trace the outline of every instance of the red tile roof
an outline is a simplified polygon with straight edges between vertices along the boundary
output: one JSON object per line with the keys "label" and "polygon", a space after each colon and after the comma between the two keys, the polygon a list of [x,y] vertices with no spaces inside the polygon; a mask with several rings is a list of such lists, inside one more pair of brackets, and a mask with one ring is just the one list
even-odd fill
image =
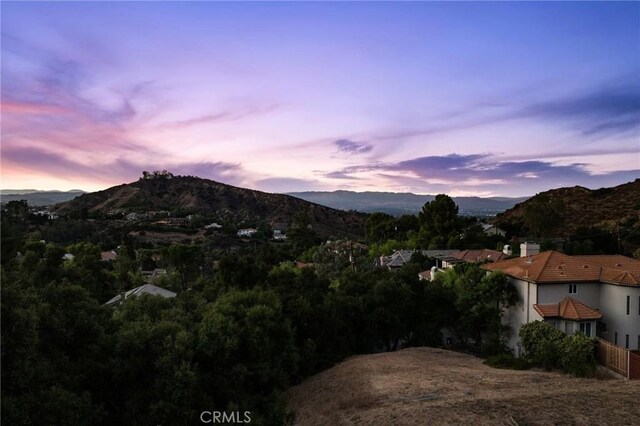
{"label": "red tile roof", "polygon": [[488,260],[493,262],[502,260],[507,258],[507,255],[502,252],[494,250],[484,249],[479,250],[466,250],[451,254],[451,257],[468,262],[482,262]]}
{"label": "red tile roof", "polygon": [[570,256],[554,251],[547,251],[540,254],[501,261],[481,266],[487,270],[494,271],[499,270],[515,278],[537,283],[592,282],[601,282],[620,285],[640,286],[640,260],[632,259],[624,256],[616,255],[582,256]]}
{"label": "red tile roof", "polygon": [[544,304],[546,305],[536,304],[533,305],[534,309],[544,318],[560,318],[578,321],[585,320],[594,320],[602,318],[603,314],[597,310],[589,307],[581,302],[570,297],[566,297],[559,304]]}

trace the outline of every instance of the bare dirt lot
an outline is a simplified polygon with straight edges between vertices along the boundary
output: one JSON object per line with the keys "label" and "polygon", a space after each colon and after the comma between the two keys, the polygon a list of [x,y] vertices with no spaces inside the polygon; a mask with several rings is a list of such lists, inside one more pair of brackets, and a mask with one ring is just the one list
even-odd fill
{"label": "bare dirt lot", "polygon": [[289,409],[295,412],[295,425],[346,425],[351,424],[374,425],[440,425],[449,424],[496,425],[640,425],[640,381],[584,379],[561,374],[538,371],[517,371],[496,369],[482,364],[482,360],[465,354],[432,348],[411,348],[396,352],[352,357],[340,364],[307,380],[289,391]]}

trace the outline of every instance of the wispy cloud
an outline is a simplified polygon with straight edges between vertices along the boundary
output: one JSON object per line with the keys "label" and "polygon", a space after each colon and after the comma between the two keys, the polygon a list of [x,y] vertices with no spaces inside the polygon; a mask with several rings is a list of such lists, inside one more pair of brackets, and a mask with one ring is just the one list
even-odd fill
{"label": "wispy cloud", "polygon": [[339,153],[354,154],[364,154],[373,150],[373,145],[361,142],[357,142],[347,139],[339,139],[334,141]]}
{"label": "wispy cloud", "polygon": [[179,129],[198,125],[213,124],[221,122],[227,122],[236,121],[256,116],[264,115],[276,111],[283,106],[279,104],[269,104],[265,105],[242,106],[238,108],[212,114],[206,114],[191,118],[165,123],[159,126],[163,128]]}
{"label": "wispy cloud", "polygon": [[574,127],[585,136],[612,136],[634,134],[640,135],[640,83],[636,82],[614,84],[599,90],[588,91],[557,99],[529,104],[510,115],[514,118],[529,118],[545,120],[568,124]]}
{"label": "wispy cloud", "polygon": [[241,164],[222,162],[177,162],[169,160],[140,161],[120,158],[95,164],[91,164],[70,158],[58,153],[39,148],[31,147],[22,148],[18,147],[3,149],[2,162],[2,169],[9,170],[23,167],[27,165],[35,170],[48,172],[48,174],[62,176],[69,179],[86,179],[90,175],[90,181],[111,184],[126,181],[134,181],[140,176],[142,170],[169,170],[178,175],[191,175],[237,185],[246,184],[248,173],[242,169]]}
{"label": "wispy cloud", "polygon": [[380,177],[400,185],[420,188],[424,191],[442,190],[446,192],[457,191],[461,188],[493,189],[500,193],[500,188],[517,188],[525,195],[546,188],[579,184],[584,185],[604,186],[603,182],[609,182],[613,185],[634,179],[640,175],[640,169],[599,174],[589,172],[587,165],[582,163],[562,164],[539,160],[519,161],[502,161],[489,154],[481,154],[467,155],[452,154],[443,156],[427,156],[398,162],[376,163],[353,166],[325,173],[324,177],[332,179],[360,179],[364,176]]}

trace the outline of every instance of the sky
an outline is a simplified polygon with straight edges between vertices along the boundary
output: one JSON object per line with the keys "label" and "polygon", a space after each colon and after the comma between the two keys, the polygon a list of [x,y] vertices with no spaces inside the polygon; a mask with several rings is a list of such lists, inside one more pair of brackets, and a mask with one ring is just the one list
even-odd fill
{"label": "sky", "polygon": [[464,2],[352,3],[326,2],[290,3],[250,2],[1,2],[1,188],[69,189],[98,190],[139,179],[143,170],[164,170],[270,192],[321,190],[381,191],[484,196],[528,196],[551,188],[579,185],[594,188],[617,185],[640,177],[640,2]]}

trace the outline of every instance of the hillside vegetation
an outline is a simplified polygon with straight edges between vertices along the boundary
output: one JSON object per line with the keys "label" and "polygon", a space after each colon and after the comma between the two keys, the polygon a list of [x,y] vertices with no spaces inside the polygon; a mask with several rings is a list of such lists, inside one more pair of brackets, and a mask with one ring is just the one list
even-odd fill
{"label": "hillside vegetation", "polygon": [[351,357],[342,363],[307,380],[289,391],[289,409],[295,413],[295,425],[349,425],[353,424],[438,425],[460,424],[487,425],[546,425],[553,424],[604,425],[637,424],[640,413],[637,398],[640,393],[640,382],[611,379],[580,379],[556,373],[494,369],[483,364],[481,359],[455,352],[432,348],[411,348],[395,352]]}
{"label": "hillside vegetation", "polygon": [[200,213],[215,214],[223,218],[232,219],[238,222],[253,220],[265,221],[273,224],[278,223],[291,224],[295,215],[303,212],[308,215],[313,228],[319,235],[326,236],[338,234],[360,236],[364,234],[364,215],[356,213],[340,211],[281,194],[275,194],[235,187],[210,180],[194,177],[178,176],[170,178],[141,179],[135,182],[120,185],[101,191],[85,194],[73,200],[56,205],[56,211],[60,214],[79,214],[83,211],[90,215],[106,214],[114,211],[137,212],[166,210],[174,212],[178,210],[184,213]]}
{"label": "hillside vegetation", "polygon": [[633,234],[638,232],[640,213],[640,178],[634,181],[614,187],[591,190],[580,186],[554,189],[540,193],[529,199],[498,215],[495,220],[496,224],[516,235],[537,237],[554,236],[570,237],[581,229],[595,229],[624,234]]}

